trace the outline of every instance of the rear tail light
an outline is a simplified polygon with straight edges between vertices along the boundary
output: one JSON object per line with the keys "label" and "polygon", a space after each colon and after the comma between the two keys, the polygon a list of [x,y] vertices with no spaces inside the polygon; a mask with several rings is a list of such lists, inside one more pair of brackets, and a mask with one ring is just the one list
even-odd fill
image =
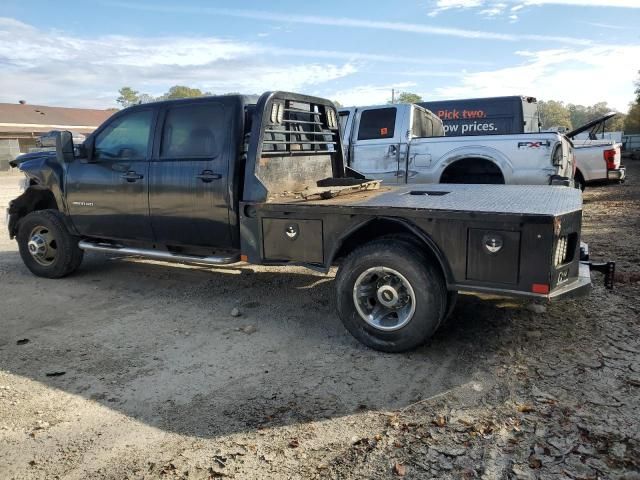
{"label": "rear tail light", "polygon": [[531,290],[533,293],[544,294],[548,294],[550,290],[550,288],[548,284],[539,284],[533,283],[532,286]]}
{"label": "rear tail light", "polygon": [[615,149],[604,150],[603,155],[604,159],[606,163],[607,167],[608,170],[612,170],[617,168],[616,163],[616,153],[617,153]]}
{"label": "rear tail light", "polygon": [[568,236],[563,236],[558,239],[554,256],[554,266],[558,266],[564,264],[567,258]]}

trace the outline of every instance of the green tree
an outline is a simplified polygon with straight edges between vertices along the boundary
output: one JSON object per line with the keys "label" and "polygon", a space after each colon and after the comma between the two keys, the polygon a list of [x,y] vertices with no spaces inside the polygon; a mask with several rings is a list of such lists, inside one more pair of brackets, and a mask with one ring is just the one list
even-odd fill
{"label": "green tree", "polygon": [[625,134],[640,134],[640,102],[634,102],[631,106],[629,111],[625,118],[624,129]]}
{"label": "green tree", "polygon": [[630,103],[630,108],[625,118],[624,125],[624,132],[627,134],[640,134],[640,71],[638,71],[639,77],[635,84],[635,96],[636,94],[635,102]]}
{"label": "green tree", "polygon": [[556,127],[564,127],[568,129],[572,129],[572,123],[569,109],[568,109],[562,101],[548,100],[550,101],[540,101],[538,105],[543,130],[547,130]]}
{"label": "green tree", "polygon": [[337,108],[340,108],[344,106],[339,102],[340,101],[335,100],[332,101]]}
{"label": "green tree", "polygon": [[200,89],[196,88],[192,88],[185,86],[179,85],[175,85],[170,88],[168,92],[164,94],[161,98],[164,99],[171,99],[190,98],[201,97],[206,95],[210,95],[210,93],[203,93]]}
{"label": "green tree", "polygon": [[570,114],[570,119],[572,126],[578,127],[588,122],[588,116],[587,109],[583,105],[579,105],[569,104],[567,107]]}
{"label": "green tree", "polygon": [[126,108],[127,107],[138,104],[139,102],[139,92],[130,87],[126,86],[121,88],[120,88],[118,92],[120,96],[116,100],[119,104]]}
{"label": "green tree", "polygon": [[[409,92],[400,92],[395,99],[395,103],[418,103],[423,101],[422,97],[417,94]],[[389,104],[394,103],[391,99],[387,103]]]}
{"label": "green tree", "polygon": [[156,101],[156,98],[151,95],[144,93],[138,95],[138,103],[142,104]]}
{"label": "green tree", "polygon": [[571,120],[574,128],[576,128],[600,117],[601,117],[614,110],[614,109],[607,104],[607,102],[599,102],[593,105],[588,106],[569,104],[568,106],[571,116]]}
{"label": "green tree", "polygon": [[618,113],[618,114],[607,122],[606,127],[606,131],[616,132],[619,131],[624,131],[624,128],[627,115],[622,113]]}

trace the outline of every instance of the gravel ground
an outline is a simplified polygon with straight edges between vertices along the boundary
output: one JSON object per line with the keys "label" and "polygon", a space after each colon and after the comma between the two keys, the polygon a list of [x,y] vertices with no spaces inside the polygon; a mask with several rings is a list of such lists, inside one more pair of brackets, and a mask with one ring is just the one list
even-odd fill
{"label": "gravel ground", "polygon": [[[512,301],[462,296],[451,320],[426,346],[408,354],[384,354],[365,349],[346,333],[333,311],[333,279],[296,268],[178,266],[123,257],[89,254],[77,274],[59,281],[33,277],[20,262],[15,243],[3,235],[0,241],[0,436],[0,479],[173,478],[495,478],[640,479],[640,299],[640,185],[640,162],[630,163],[627,184],[593,188],[586,191],[583,239],[590,243],[593,258],[618,260],[620,281],[614,293],[605,290],[597,273],[593,293],[586,299],[542,307]],[[0,209],[15,195],[16,175],[0,176]]]}

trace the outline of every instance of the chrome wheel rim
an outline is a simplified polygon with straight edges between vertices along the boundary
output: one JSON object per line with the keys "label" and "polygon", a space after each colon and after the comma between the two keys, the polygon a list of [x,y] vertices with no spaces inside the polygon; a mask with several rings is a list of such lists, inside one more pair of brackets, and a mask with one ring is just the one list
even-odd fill
{"label": "chrome wheel rim", "polygon": [[50,266],[55,261],[57,253],[57,243],[49,229],[43,226],[37,226],[31,231],[27,245],[28,250],[34,260],[39,264],[43,266]]}
{"label": "chrome wheel rim", "polygon": [[372,267],[361,273],[356,280],[353,289],[353,300],[358,313],[365,322],[376,329],[384,331],[392,331],[400,329],[410,322],[415,312],[416,303],[414,290],[408,280],[397,271],[386,267]]}

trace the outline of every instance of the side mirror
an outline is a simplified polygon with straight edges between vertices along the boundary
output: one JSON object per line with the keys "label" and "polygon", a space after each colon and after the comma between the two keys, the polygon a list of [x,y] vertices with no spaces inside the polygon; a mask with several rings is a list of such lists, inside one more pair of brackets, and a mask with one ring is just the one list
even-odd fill
{"label": "side mirror", "polygon": [[59,163],[69,163],[73,161],[75,157],[74,153],[74,149],[72,133],[68,131],[61,131],[56,133],[56,156]]}

